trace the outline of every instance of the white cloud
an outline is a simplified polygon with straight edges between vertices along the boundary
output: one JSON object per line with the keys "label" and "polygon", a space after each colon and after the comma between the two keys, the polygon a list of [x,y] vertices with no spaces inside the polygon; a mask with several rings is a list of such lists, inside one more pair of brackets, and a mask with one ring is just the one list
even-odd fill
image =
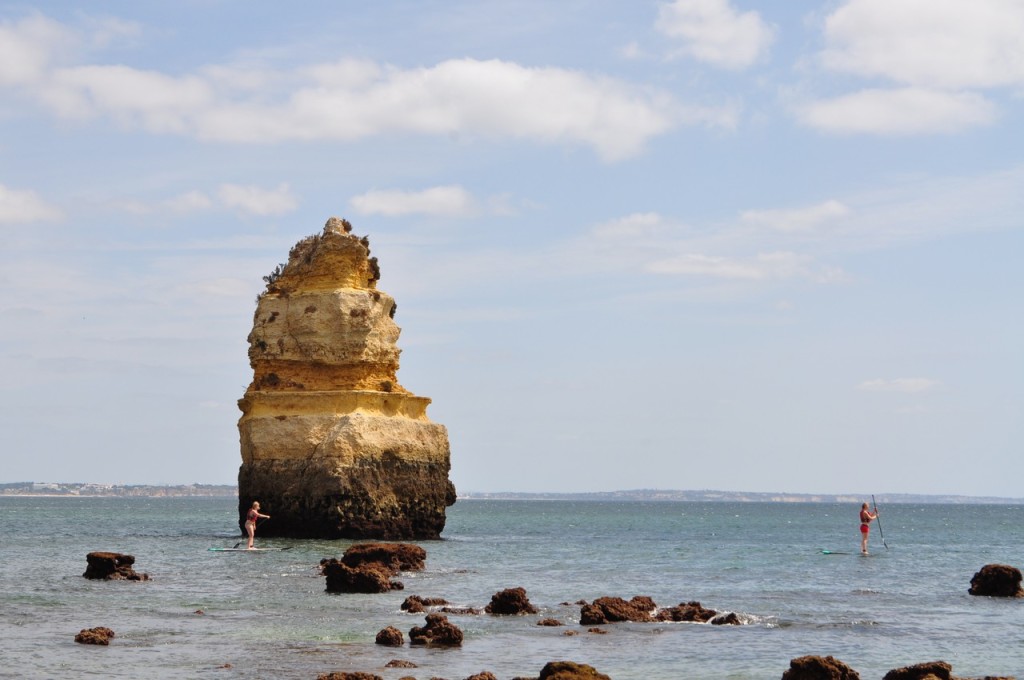
{"label": "white cloud", "polygon": [[600,239],[618,240],[627,239],[648,238],[667,233],[672,227],[663,216],[655,212],[647,212],[643,213],[635,213],[603,223],[594,228],[592,232],[593,236]]}
{"label": "white cloud", "polygon": [[162,207],[172,212],[179,213],[189,213],[209,210],[213,205],[213,201],[205,194],[197,190],[192,190],[171,198],[163,202]]}
{"label": "white cloud", "polygon": [[385,190],[373,190],[354,197],[349,201],[354,209],[363,214],[371,215],[398,216],[412,214],[419,214],[454,217],[465,216],[475,213],[476,205],[472,195],[461,186],[450,185],[435,187],[419,191]]}
{"label": "white cloud", "polygon": [[[58,117],[82,120],[103,116],[159,134],[178,134],[214,142],[261,143],[328,140],[349,141],[384,134],[411,134],[520,139],[544,143],[571,143],[592,147],[604,159],[614,161],[639,153],[649,140],[679,125],[734,126],[736,116],[731,107],[686,106],[666,92],[634,87],[624,81],[561,68],[524,66],[501,60],[452,59],[424,68],[402,69],[363,60],[346,59],[335,63],[306,65],[289,72],[211,65],[192,73],[174,75],[122,65],[82,65],[58,68],[50,64],[61,33],[70,33],[59,24],[42,18],[0,26],[0,85],[22,84]],[[111,34],[131,34],[132,25],[107,24],[95,32],[94,41],[107,40]]]}
{"label": "white cloud", "polygon": [[230,184],[221,185],[218,192],[218,199],[227,207],[234,208],[246,213],[258,216],[284,215],[293,211],[298,207],[298,202],[287,183],[283,183],[274,189],[264,189],[259,187]]}
{"label": "white cloud", "polygon": [[124,124],[136,125],[157,133],[193,134],[197,126],[196,115],[208,110],[214,105],[214,91],[208,82],[197,76],[175,77],[152,71],[145,71],[118,65],[114,66],[83,66],[55,70],[48,81],[39,90],[39,97],[59,115],[68,118],[83,119],[102,114],[111,116]]}
{"label": "white cloud", "polygon": [[790,252],[761,253],[751,257],[726,257],[697,254],[685,254],[652,262],[645,268],[652,273],[679,275],[703,276],[714,278],[756,281],[779,280],[802,278],[824,283],[841,279],[843,274],[835,270],[814,266],[812,258],[806,255]]}
{"label": "white cloud", "polygon": [[815,128],[834,133],[919,134],[952,133],[967,128],[991,123],[996,117],[996,107],[983,96],[968,92],[957,93],[917,88],[896,89],[868,89],[831,99],[812,102],[800,108],[798,114],[802,121]]}
{"label": "white cloud", "polygon": [[5,22],[0,24],[0,86],[32,84],[42,78],[49,67],[54,52],[71,40],[70,33],[59,24],[42,16],[33,16],[16,23]]}
{"label": "white cloud", "polygon": [[896,379],[874,379],[865,381],[859,384],[857,388],[864,391],[885,392],[916,393],[928,391],[936,388],[941,384],[937,381],[924,378],[898,378]]}
{"label": "white cloud", "polygon": [[0,224],[11,223],[21,223],[56,220],[61,218],[62,214],[60,210],[48,204],[31,191],[12,189],[0,184]]}
{"label": "white cloud", "polygon": [[821,56],[827,68],[863,76],[887,78],[897,82],[922,87],[961,89],[1024,85],[1024,3],[1016,0],[849,0],[825,19],[825,35],[828,45]]}
{"label": "white cloud", "polygon": [[792,209],[749,210],[741,213],[741,219],[745,222],[769,227],[780,231],[787,232],[809,231],[821,225],[848,216],[851,211],[847,206],[837,200],[829,200],[822,203],[808,207]]}
{"label": "white cloud", "polygon": [[765,54],[774,40],[775,30],[762,20],[756,11],[739,12],[732,7],[727,0],[676,0],[670,4],[661,5],[655,27],[662,33],[683,42],[682,53],[695,59],[728,69],[741,69],[750,66]]}
{"label": "white cloud", "polygon": [[899,135],[916,134],[946,134],[992,123],[998,115],[995,103],[978,91],[1001,87],[1020,88],[1024,82],[1024,4],[1019,0],[847,0],[827,17],[824,24],[825,47],[820,54],[820,62],[826,69],[895,83],[891,88],[872,87],[840,97],[812,102],[798,109],[798,115],[807,125],[832,132]]}
{"label": "white cloud", "polygon": [[605,160],[618,160],[639,152],[648,140],[681,123],[703,123],[727,126],[733,124],[732,111],[681,106],[664,93],[643,91],[616,80],[555,68],[528,68],[506,61],[461,59],[443,62],[433,67],[407,70],[391,69],[348,68],[348,61],[336,65],[337,76],[329,69],[320,69],[314,86],[295,89],[282,106],[262,106],[235,103],[204,112],[198,121],[201,138],[239,142],[324,139],[352,140],[383,133],[475,136],[534,140],[549,143],[582,143],[593,147]]}

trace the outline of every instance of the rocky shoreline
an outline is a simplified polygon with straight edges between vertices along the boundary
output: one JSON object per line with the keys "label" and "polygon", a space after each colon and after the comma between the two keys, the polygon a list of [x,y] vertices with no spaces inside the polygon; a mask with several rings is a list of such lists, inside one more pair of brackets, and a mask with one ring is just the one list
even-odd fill
{"label": "rocky shoreline", "polygon": [[[408,596],[400,609],[407,614],[424,613],[424,623],[408,630],[409,646],[438,647],[458,647],[464,644],[464,633],[448,616],[489,616],[514,619],[536,616],[533,625],[565,629],[557,634],[565,636],[578,636],[583,628],[588,634],[608,634],[619,623],[686,623],[698,625],[745,625],[751,618],[742,612],[721,612],[706,608],[693,599],[671,607],[660,607],[649,596],[635,595],[629,601],[617,596],[602,596],[590,602],[577,600],[580,611],[577,628],[556,619],[540,618],[538,607],[531,603],[524,588],[512,587],[496,592],[485,607],[451,607],[443,597]],[[320,574],[326,578],[325,593],[337,595],[347,593],[377,593],[404,589],[404,584],[395,578],[403,572],[424,571],[427,554],[421,546],[401,543],[355,543],[339,558],[323,558],[319,565]],[[766,671],[783,680],[860,680],[860,674],[845,661],[829,656],[808,655],[790,659],[789,668]],[[1024,600],[1021,570],[1006,564],[986,564],[972,577],[968,593],[973,596]],[[149,581],[149,574],[137,574],[132,568],[136,557],[122,553],[94,552],[87,554],[88,567],[83,576],[91,579]],[[893,668],[881,680],[1015,680],[1015,676],[960,677],[953,674],[953,665],[940,659]],[[586,664],[567,660],[547,661],[537,676],[517,676],[511,680],[611,680],[610,676]],[[82,644],[109,646],[115,637],[114,631],[104,625],[79,631],[74,640]],[[366,671],[340,670],[320,673],[316,680],[384,680],[381,676]],[[374,644],[390,647],[405,646],[405,637],[398,627],[392,624],[376,633]],[[463,680],[499,680],[492,672],[484,670]],[[394,659],[386,667],[417,668],[414,661]],[[413,674],[399,680],[418,680]],[[433,675],[429,680],[447,680]]]}

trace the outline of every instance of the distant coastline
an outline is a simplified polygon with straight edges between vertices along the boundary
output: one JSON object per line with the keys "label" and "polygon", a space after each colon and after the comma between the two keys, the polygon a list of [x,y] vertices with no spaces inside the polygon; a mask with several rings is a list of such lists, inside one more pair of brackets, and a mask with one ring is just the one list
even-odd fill
{"label": "distant coastline", "polygon": [[[750,492],[707,490],[636,489],[604,492],[468,492],[459,495],[459,500],[524,500],[635,501],[748,502],[801,503],[859,503],[865,500],[865,494],[820,494],[777,492]],[[0,483],[0,496],[95,497],[237,497],[238,491],[235,485],[192,484],[182,485],[130,485],[85,483],[17,482],[13,483]],[[1024,505],[1024,498],[1014,498],[986,496],[880,493],[874,495],[879,503],[895,504],[999,504]]]}
{"label": "distant coastline", "polygon": [[[605,492],[571,493],[480,492],[461,493],[458,499],[543,500],[650,501],[733,502],[812,503],[859,503],[870,500],[870,494],[822,494],[775,492],[741,492],[737,491],[641,489]],[[896,504],[987,504],[1024,505],[1024,498],[1016,498],[985,496],[912,494],[898,493],[875,493],[877,503]]]}
{"label": "distant coastline", "polygon": [[237,487],[233,485],[190,484],[186,485],[129,485],[84,483],[18,482],[16,483],[0,483],[0,496],[92,497],[237,497]]}

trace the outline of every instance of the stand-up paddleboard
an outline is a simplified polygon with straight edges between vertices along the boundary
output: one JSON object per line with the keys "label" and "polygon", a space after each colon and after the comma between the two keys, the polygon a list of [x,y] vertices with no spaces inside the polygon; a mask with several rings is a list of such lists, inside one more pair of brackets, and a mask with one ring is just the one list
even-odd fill
{"label": "stand-up paddleboard", "polygon": [[819,554],[828,555],[849,555],[854,554],[851,552],[835,551],[822,549]]}
{"label": "stand-up paddleboard", "polygon": [[208,551],[217,552],[259,552],[282,551],[290,550],[291,546],[287,547],[282,547],[254,548],[250,549],[246,548],[237,548],[215,547],[208,548]]}

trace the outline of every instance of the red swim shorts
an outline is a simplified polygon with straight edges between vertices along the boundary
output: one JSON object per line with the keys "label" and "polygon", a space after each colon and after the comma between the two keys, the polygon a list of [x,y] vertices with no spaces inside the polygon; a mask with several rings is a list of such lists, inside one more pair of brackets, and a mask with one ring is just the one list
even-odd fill
{"label": "red swim shorts", "polygon": [[867,524],[862,524],[861,523],[860,528],[861,533],[865,533],[865,534],[869,532],[869,525]]}

